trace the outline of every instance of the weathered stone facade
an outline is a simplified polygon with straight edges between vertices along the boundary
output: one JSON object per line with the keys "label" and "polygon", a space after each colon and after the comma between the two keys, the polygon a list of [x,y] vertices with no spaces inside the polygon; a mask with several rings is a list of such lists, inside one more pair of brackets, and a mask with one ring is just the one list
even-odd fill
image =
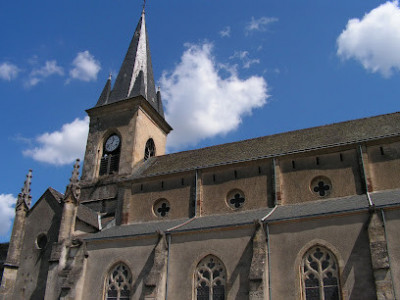
{"label": "weathered stone facade", "polygon": [[[75,164],[72,177],[64,195],[49,188],[31,209],[29,187],[25,184],[17,205],[14,227],[6,259],[0,261],[5,266],[0,291],[0,299],[152,299],[156,300],[221,299],[225,300],[294,299],[332,299],[397,299],[400,295],[400,241],[400,113],[396,113],[285,133],[195,150],[165,155],[166,138],[171,128],[164,119],[160,93],[155,90],[143,13],[113,89],[109,79],[95,107],[87,111],[90,117],[90,128],[80,181],[79,164]],[[145,55],[136,49],[145,49]]]}

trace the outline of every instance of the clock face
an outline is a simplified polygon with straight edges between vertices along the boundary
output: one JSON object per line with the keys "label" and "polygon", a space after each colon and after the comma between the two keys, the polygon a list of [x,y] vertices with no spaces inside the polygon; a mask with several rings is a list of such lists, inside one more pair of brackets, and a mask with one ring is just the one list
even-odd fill
{"label": "clock face", "polygon": [[105,145],[105,149],[107,152],[111,152],[118,148],[118,147],[120,143],[120,138],[116,135],[111,135],[107,140]]}

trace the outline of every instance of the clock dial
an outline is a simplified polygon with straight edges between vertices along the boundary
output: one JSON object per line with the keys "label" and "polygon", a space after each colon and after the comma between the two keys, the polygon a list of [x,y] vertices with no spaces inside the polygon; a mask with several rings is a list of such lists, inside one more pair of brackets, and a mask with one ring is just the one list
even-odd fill
{"label": "clock dial", "polygon": [[117,149],[120,143],[120,138],[116,135],[111,135],[107,140],[105,145],[105,149],[107,152],[111,152]]}

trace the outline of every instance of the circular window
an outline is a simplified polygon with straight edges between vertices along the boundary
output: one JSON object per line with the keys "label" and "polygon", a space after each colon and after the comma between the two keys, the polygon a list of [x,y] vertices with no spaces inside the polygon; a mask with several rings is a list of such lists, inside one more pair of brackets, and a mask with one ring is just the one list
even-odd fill
{"label": "circular window", "polygon": [[227,196],[227,204],[233,209],[238,209],[242,208],[245,202],[245,198],[244,193],[240,190],[236,189],[231,191],[230,191]]}
{"label": "circular window", "polygon": [[41,233],[41,235],[40,233],[36,239],[36,247],[39,249],[44,249],[46,247],[48,240],[47,235],[45,233]]}
{"label": "circular window", "polygon": [[169,213],[170,209],[170,205],[168,201],[165,199],[160,199],[156,201],[153,206],[153,211],[156,216],[161,217],[167,217]]}
{"label": "circular window", "polygon": [[310,189],[312,192],[320,197],[325,197],[329,195],[332,189],[332,185],[330,180],[329,179],[329,178],[322,176],[318,176],[311,181]]}

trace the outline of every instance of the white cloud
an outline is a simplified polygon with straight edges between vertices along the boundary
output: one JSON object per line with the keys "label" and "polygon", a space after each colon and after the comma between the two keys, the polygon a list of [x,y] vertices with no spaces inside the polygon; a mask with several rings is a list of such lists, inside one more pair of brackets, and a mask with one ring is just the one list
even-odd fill
{"label": "white cloud", "polygon": [[[168,148],[177,148],[184,145],[193,145],[203,139],[227,133],[236,129],[240,125],[243,116],[251,114],[252,110],[263,106],[267,99],[267,83],[263,77],[253,76],[244,80],[240,79],[234,67],[218,65],[212,55],[212,45],[208,43],[200,45],[188,45],[186,50],[183,54],[180,62],[173,71],[163,74],[161,81],[162,91],[166,106],[166,118],[174,129],[169,136],[168,143]],[[222,68],[230,74],[224,79],[219,73]]]}
{"label": "white cloud", "polygon": [[251,65],[260,63],[260,60],[258,59],[251,59],[249,56],[249,52],[247,51],[235,51],[233,55],[228,58],[233,59],[237,58],[241,60],[242,62],[242,67],[246,69],[250,68]]}
{"label": "white cloud", "polygon": [[87,137],[89,124],[89,118],[85,117],[83,120],[77,119],[70,123],[64,124],[60,130],[49,133],[45,133],[36,138],[36,142],[40,145],[39,146],[29,149],[23,151],[23,155],[31,157],[35,160],[55,165],[63,165],[71,163],[77,158],[82,158],[85,150],[85,145]]}
{"label": "white cloud", "polygon": [[78,53],[72,64],[73,68],[70,71],[70,76],[72,79],[76,79],[88,82],[90,81],[94,81],[97,79],[97,75],[101,68],[99,61],[95,59],[93,55],[91,55],[88,50]]}
{"label": "white cloud", "polygon": [[267,26],[270,24],[278,21],[278,18],[272,17],[262,17],[258,19],[255,19],[253,16],[251,20],[247,25],[246,28],[246,32],[248,33],[252,31],[265,31],[267,30]]}
{"label": "white cloud", "polygon": [[57,75],[62,76],[64,75],[64,71],[62,67],[58,66],[56,61],[54,60],[50,60],[52,61],[46,61],[44,66],[40,67],[42,68],[33,69],[29,76],[28,80],[24,84],[28,87],[34,86],[45,79],[46,78],[53,75]]}
{"label": "white cloud", "polygon": [[230,37],[231,29],[231,28],[232,27],[228,26],[226,27],[222,30],[219,33],[221,37]]}
{"label": "white cloud", "polygon": [[336,54],[344,59],[349,59],[353,58],[361,63],[365,69],[374,73],[379,71],[384,77],[389,77],[394,70],[400,70],[400,10],[398,0],[391,2],[387,2],[370,11],[361,20],[356,18],[349,20],[345,29],[340,35],[337,40],[338,49]]}
{"label": "white cloud", "polygon": [[0,64],[0,78],[4,80],[10,81],[16,78],[17,77],[20,70],[16,65],[6,62]]}
{"label": "white cloud", "polygon": [[15,215],[15,211],[14,206],[15,208],[16,198],[11,194],[0,194],[0,236],[1,236],[5,237],[10,230],[12,225],[12,221]]}

